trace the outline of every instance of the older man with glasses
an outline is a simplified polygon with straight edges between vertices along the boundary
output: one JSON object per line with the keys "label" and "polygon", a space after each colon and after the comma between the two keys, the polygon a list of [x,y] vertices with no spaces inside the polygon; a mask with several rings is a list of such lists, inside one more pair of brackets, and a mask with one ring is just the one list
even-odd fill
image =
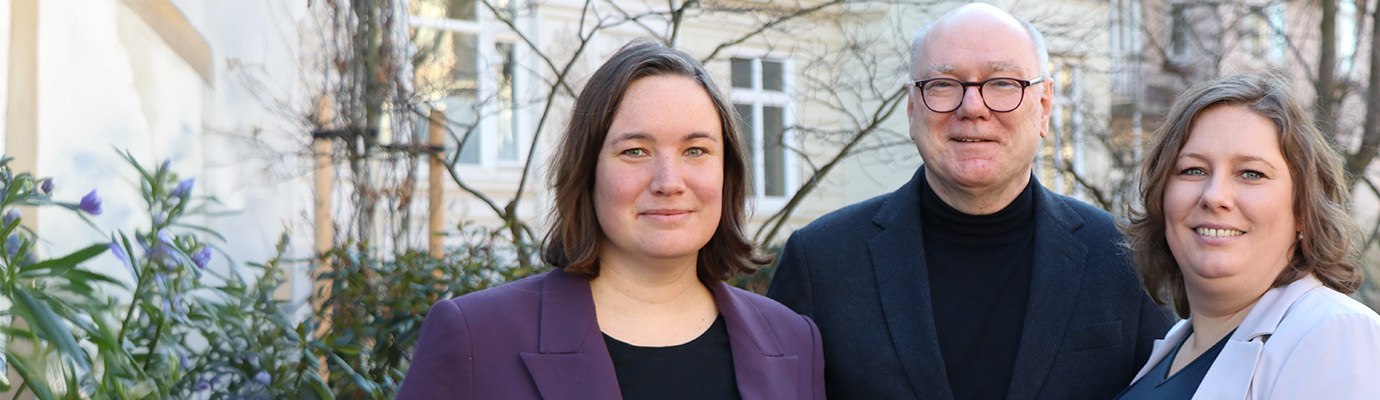
{"label": "older man with glasses", "polygon": [[1119,243],[1121,238],[1109,213],[1045,189],[1031,174],[1040,140],[1047,134],[1053,93],[1043,37],[1031,25],[987,4],[969,4],[947,13],[917,33],[912,44],[908,115],[911,135],[925,164],[897,191],[838,210],[795,232],[787,242],[768,295],[817,322],[824,342],[827,392],[832,399],[1108,399],[1125,387],[1173,318],[1144,294]]}

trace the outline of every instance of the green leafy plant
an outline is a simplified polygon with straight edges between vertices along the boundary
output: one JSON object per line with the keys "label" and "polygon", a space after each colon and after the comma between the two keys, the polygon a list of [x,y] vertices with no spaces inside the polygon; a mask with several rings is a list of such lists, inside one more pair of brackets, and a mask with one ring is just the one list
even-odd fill
{"label": "green leafy plant", "polygon": [[[153,169],[142,167],[129,153],[122,154],[140,176],[140,189],[149,217],[147,227],[112,234],[110,243],[95,244],[61,257],[39,261],[34,250],[39,238],[19,224],[21,217],[13,206],[57,206],[92,216],[101,213],[101,201],[94,191],[73,204],[52,201],[53,180],[11,173],[6,159],[0,161],[0,209],[7,210],[0,231],[0,277],[0,298],[13,303],[0,317],[5,335],[4,359],[24,381],[14,390],[15,396],[28,392],[40,399],[70,398],[123,399],[206,398],[333,398],[316,371],[320,366],[306,340],[313,321],[291,322],[285,302],[272,296],[284,282],[282,267],[287,234],[278,243],[276,256],[264,263],[229,267],[224,275],[208,267],[215,252],[202,236],[225,240],[213,230],[183,222],[185,217],[207,213],[215,199],[193,197],[194,179],[179,179],[166,162]],[[132,283],[83,268],[81,264],[109,250],[119,260]],[[103,288],[126,292],[126,297],[104,297]],[[3,390],[11,389],[8,382],[0,382]]]}
{"label": "green leafy plant", "polygon": [[358,249],[369,247],[348,244],[323,253],[318,262],[331,266],[330,271],[320,275],[317,279],[327,282],[331,292],[320,294],[324,300],[314,318],[332,327],[312,345],[323,350],[330,372],[330,386],[339,398],[392,398],[402,381],[426,313],[436,301],[495,286],[536,273],[535,269],[521,266],[511,258],[518,254],[508,241],[481,229],[462,225],[465,246],[449,249],[443,258],[437,259],[417,250],[407,250],[384,259]]}

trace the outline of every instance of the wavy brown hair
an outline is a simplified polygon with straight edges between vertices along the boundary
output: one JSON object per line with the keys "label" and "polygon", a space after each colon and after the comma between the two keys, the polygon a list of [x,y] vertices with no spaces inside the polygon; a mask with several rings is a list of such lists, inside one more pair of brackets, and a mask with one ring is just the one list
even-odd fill
{"label": "wavy brown hair", "polygon": [[1359,257],[1358,228],[1348,213],[1351,199],[1342,157],[1328,137],[1317,128],[1309,114],[1291,93],[1286,80],[1272,72],[1240,75],[1196,84],[1177,98],[1141,164],[1139,188],[1140,208],[1129,208],[1130,222],[1121,228],[1127,236],[1126,243],[1143,286],[1153,300],[1162,305],[1172,302],[1176,314],[1187,318],[1189,309],[1182,272],[1174,258],[1165,236],[1164,197],[1165,186],[1197,117],[1207,110],[1222,106],[1241,106],[1273,122],[1279,135],[1279,144],[1293,181],[1293,212],[1302,229],[1302,238],[1296,245],[1288,266],[1275,279],[1272,287],[1279,287],[1311,274],[1328,287],[1346,294],[1355,293],[1362,280]]}
{"label": "wavy brown hair", "polygon": [[750,183],[744,146],[737,123],[737,114],[702,65],[688,54],[647,39],[638,39],[625,44],[591,76],[576,99],[569,124],[559,142],[548,169],[548,181],[554,197],[550,228],[543,242],[542,258],[544,262],[579,276],[593,278],[599,275],[598,256],[605,236],[599,225],[593,204],[593,192],[598,156],[623,97],[633,82],[648,76],[683,76],[696,81],[708,94],[721,122],[725,146],[722,212],[718,228],[707,244],[698,251],[697,276],[703,282],[720,281],[738,274],[753,274],[757,265],[769,264],[772,258],[758,253],[755,245],[743,232]]}

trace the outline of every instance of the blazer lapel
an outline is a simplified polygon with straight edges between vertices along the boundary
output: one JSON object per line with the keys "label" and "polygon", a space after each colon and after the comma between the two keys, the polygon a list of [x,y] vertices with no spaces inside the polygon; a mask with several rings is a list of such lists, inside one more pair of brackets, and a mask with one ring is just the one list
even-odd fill
{"label": "blazer lapel", "polygon": [[757,308],[721,282],[716,282],[708,285],[713,292],[719,312],[724,316],[729,336],[735,375],[740,394],[744,400],[799,399],[797,391],[802,385],[797,381],[798,355],[785,355],[775,333]]}
{"label": "blazer lapel", "polygon": [[1151,354],[1146,363],[1138,372],[1131,382],[1133,384],[1144,376],[1158,364],[1161,360],[1165,359],[1178,343],[1183,340],[1189,331],[1190,326],[1188,320],[1182,320],[1177,323],[1169,330],[1164,339],[1158,339],[1154,341]]}
{"label": "blazer lapel", "polygon": [[869,241],[872,265],[885,319],[894,347],[914,392],[932,394],[941,399],[949,399],[953,397],[945,372],[932,313],[931,296],[923,244],[920,213],[920,180],[925,171],[922,165],[909,182],[896,191],[874,217],[873,222],[885,229]]}
{"label": "blazer lapel", "polygon": [[1072,233],[1084,224],[1081,217],[1045,188],[1032,176],[1029,184],[1034,185],[1035,205],[1035,246],[1028,303],[1019,347],[1013,370],[1021,372],[1013,374],[1008,391],[1008,399],[1035,399],[1048,374],[1070,320],[1084,271],[1087,249]]}
{"label": "blazer lapel", "polygon": [[1194,399],[1245,399],[1251,387],[1251,383],[1265,343],[1277,328],[1296,300],[1309,291],[1322,285],[1311,274],[1285,286],[1268,290],[1256,303],[1235,331],[1204,377],[1202,383],[1194,394]]}
{"label": "blazer lapel", "polygon": [[598,325],[588,281],[557,269],[547,274],[543,283],[540,312],[538,353],[521,353],[521,357],[542,397],[547,400],[578,399],[622,399],[613,365]]}

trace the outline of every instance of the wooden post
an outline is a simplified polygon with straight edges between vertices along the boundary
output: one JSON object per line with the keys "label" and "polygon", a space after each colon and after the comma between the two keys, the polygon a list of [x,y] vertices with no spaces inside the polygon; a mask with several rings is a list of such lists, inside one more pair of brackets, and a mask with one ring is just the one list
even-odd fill
{"label": "wooden post", "polygon": [[[318,138],[313,141],[314,169],[314,254],[319,257],[333,247],[334,231],[334,223],[331,210],[332,202],[334,171],[332,138]],[[328,259],[322,258],[310,277],[313,289],[310,298],[314,312],[323,312],[324,302],[330,297],[332,289],[331,282],[319,278],[323,274],[332,270],[332,265]],[[332,318],[322,318],[313,335],[318,338],[330,333]],[[320,367],[318,372],[323,380],[328,380],[330,370],[324,356],[318,359]]]}
{"label": "wooden post", "polygon": [[428,227],[429,253],[432,258],[441,258],[444,254],[441,235],[445,218],[442,203],[442,167],[440,150],[443,143],[444,123],[444,116],[441,111],[432,109],[429,116],[429,145],[431,150],[428,157],[429,163],[428,188],[429,193],[428,206]]}
{"label": "wooden post", "polygon": [[[318,136],[313,132],[313,165],[314,215],[313,214],[314,240],[313,248],[315,256],[319,257],[334,247],[334,223],[332,210],[333,186],[335,175],[335,167],[333,158],[335,137]],[[324,256],[309,277],[313,288],[309,298],[314,313],[322,313],[325,301],[331,296],[332,282],[319,279],[322,274],[332,271],[334,265]],[[317,126],[327,127],[335,119],[332,100],[326,96],[322,96],[317,99],[315,106]],[[312,335],[317,338],[323,337],[331,331],[333,317],[329,313],[325,318],[321,318],[320,324]],[[330,368],[324,355],[318,358],[319,366],[318,373],[323,380],[328,381]]]}

